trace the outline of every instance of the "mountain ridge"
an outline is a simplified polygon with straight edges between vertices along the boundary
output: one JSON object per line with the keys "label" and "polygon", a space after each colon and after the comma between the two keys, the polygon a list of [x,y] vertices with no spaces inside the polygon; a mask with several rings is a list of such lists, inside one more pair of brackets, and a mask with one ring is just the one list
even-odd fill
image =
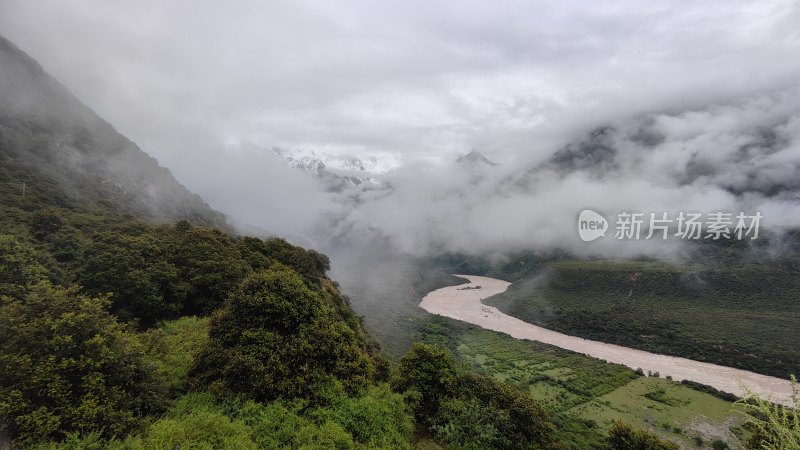
{"label": "mountain ridge", "polygon": [[[71,201],[66,205],[80,209],[112,209],[117,212],[137,214],[156,222],[186,219],[192,222],[226,227],[226,216],[212,208],[201,198],[187,189],[175,179],[172,173],[98,115],[43,69],[39,63],[4,37],[0,35],[0,163],[21,183],[36,176],[55,181]],[[25,186],[33,191],[38,187],[34,184]]]}

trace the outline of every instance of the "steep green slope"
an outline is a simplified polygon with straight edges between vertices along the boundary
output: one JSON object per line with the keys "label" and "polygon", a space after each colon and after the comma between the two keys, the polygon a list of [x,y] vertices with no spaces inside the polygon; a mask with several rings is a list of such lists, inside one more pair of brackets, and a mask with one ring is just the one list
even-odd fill
{"label": "steep green slope", "polygon": [[672,264],[641,261],[595,261],[561,260],[540,265],[538,270],[516,282],[507,292],[487,301],[507,313],[547,328],[591,339],[745,369],[785,378],[800,371],[800,353],[796,344],[800,339],[800,276],[796,254],[788,252],[781,258],[758,261],[736,260],[732,262]]}
{"label": "steep green slope", "polygon": [[0,35],[0,182],[7,195],[3,197],[3,204],[13,203],[29,210],[36,206],[33,202],[68,208],[79,211],[110,210],[120,213],[132,213],[152,220],[167,221],[186,219],[196,223],[223,226],[226,218],[205,204],[200,197],[188,191],[168,171],[83,104],[55,80],[44,72],[39,64]]}

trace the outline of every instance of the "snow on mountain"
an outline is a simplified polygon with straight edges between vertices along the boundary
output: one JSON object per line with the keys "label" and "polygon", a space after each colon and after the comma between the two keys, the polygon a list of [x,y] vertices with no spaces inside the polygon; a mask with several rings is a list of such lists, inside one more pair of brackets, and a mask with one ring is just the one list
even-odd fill
{"label": "snow on mountain", "polygon": [[359,157],[355,157],[347,155],[338,155],[306,149],[287,150],[274,147],[273,153],[284,160],[291,167],[305,171],[323,179],[329,186],[331,190],[341,190],[348,187],[359,186],[370,186],[379,187],[385,184],[379,176],[386,173],[400,165],[400,159],[397,155],[389,154],[370,154]]}
{"label": "snow on mountain", "polygon": [[273,149],[273,153],[286,160],[289,165],[316,173],[323,169],[344,171],[365,172],[373,174],[380,174],[385,173],[399,166],[400,160],[397,155],[389,154],[372,154],[356,157],[345,155],[338,155],[306,149],[287,150],[281,149]]}

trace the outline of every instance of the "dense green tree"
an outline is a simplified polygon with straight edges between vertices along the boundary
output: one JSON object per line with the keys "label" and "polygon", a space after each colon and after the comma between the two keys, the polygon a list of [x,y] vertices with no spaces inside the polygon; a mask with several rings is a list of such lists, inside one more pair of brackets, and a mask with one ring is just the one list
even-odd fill
{"label": "dense green tree", "polygon": [[410,350],[400,361],[393,377],[392,387],[405,395],[418,420],[429,427],[440,440],[458,447],[508,449],[547,448],[552,447],[555,429],[548,414],[541,405],[526,393],[518,390],[509,385],[484,376],[472,374],[457,365],[454,358],[445,348],[415,342]]}
{"label": "dense green tree", "polygon": [[153,384],[152,369],[142,358],[143,351],[136,338],[121,325],[107,312],[108,300],[80,295],[75,288],[65,289],[42,283],[32,288],[23,300],[5,298],[0,306],[0,375],[0,416],[5,430],[22,444],[49,439],[59,439],[71,432],[98,432],[105,436],[121,435],[133,427],[144,413],[159,406],[162,392]]}
{"label": "dense green tree", "polygon": [[0,296],[5,295],[20,299],[27,291],[29,286],[47,279],[48,270],[38,262],[35,250],[31,247],[21,242],[15,237],[7,235],[0,235]]}
{"label": "dense green tree", "polygon": [[30,218],[29,227],[31,233],[36,239],[43,240],[47,240],[64,226],[64,222],[58,209],[54,208],[43,208],[33,213]]}
{"label": "dense green tree", "polygon": [[49,238],[49,250],[55,260],[63,263],[77,260],[81,255],[81,242],[78,234],[73,228],[68,228],[52,234]]}
{"label": "dense green tree", "polygon": [[486,376],[470,373],[464,373],[459,380],[459,391],[458,396],[477,399],[489,410],[499,411],[493,424],[500,432],[502,438],[493,443],[493,447],[500,449],[505,448],[509,449],[526,448],[523,443],[534,443],[542,447],[547,447],[553,443],[553,435],[555,428],[550,420],[550,416],[539,403],[526,393],[510,385]]}
{"label": "dense green tree", "polygon": [[273,238],[266,240],[248,237],[243,237],[238,244],[239,248],[250,264],[256,269],[267,268],[271,265],[268,261],[276,261],[289,267],[296,271],[310,284],[317,284],[320,278],[325,276],[326,271],[330,269],[330,262],[327,256],[313,250],[308,250],[295,246],[280,238]]}
{"label": "dense green tree", "polygon": [[438,412],[441,403],[455,391],[459,374],[456,361],[446,349],[428,344],[414,343],[409,351],[400,360],[392,381],[392,387],[396,390],[406,394],[418,420],[428,424]]}
{"label": "dense green tree", "polygon": [[246,236],[239,239],[236,244],[241,255],[254,270],[267,270],[278,261],[270,254],[264,241],[258,238]]}
{"label": "dense green tree", "polygon": [[615,421],[610,429],[606,441],[608,450],[679,450],[679,446],[669,441],[663,440],[656,434],[643,430],[635,430],[628,424],[619,421]]}
{"label": "dense green tree", "polygon": [[28,225],[28,234],[45,246],[56,260],[60,262],[70,262],[76,260],[80,255],[80,232],[70,222],[74,213],[58,208],[48,207],[36,210],[27,217],[26,221]]}
{"label": "dense green tree", "polygon": [[151,325],[157,320],[176,316],[186,295],[185,289],[180,288],[178,268],[170,261],[169,249],[165,240],[158,234],[144,230],[135,234],[115,230],[98,233],[84,251],[78,280],[91,295],[111,293],[113,310],[124,319],[140,319],[144,325]]}
{"label": "dense green tree", "polygon": [[295,272],[284,268],[254,274],[245,279],[231,294],[223,307],[213,317],[207,346],[199,354],[192,368],[193,385],[197,388],[211,386],[215,391],[241,394],[258,401],[268,401],[277,398],[302,398],[318,400],[320,387],[335,381],[341,382],[349,393],[355,393],[371,381],[374,371],[371,358],[359,344],[356,332],[335,316],[332,306],[317,292],[309,288]]}
{"label": "dense green tree", "polygon": [[208,314],[221,305],[228,294],[251,270],[239,251],[231,237],[215,229],[191,227],[177,234],[177,241],[172,262],[179,268],[179,274],[186,292],[184,310],[188,314]]}
{"label": "dense green tree", "polygon": [[510,421],[508,412],[484,403],[475,398],[450,398],[441,404],[438,422],[432,428],[439,440],[448,445],[458,448],[471,448],[478,449],[508,447],[510,443],[510,437],[504,436],[498,424]]}
{"label": "dense green tree", "polygon": [[178,235],[182,235],[189,231],[192,227],[192,225],[186,220],[180,220],[175,223],[175,230]]}

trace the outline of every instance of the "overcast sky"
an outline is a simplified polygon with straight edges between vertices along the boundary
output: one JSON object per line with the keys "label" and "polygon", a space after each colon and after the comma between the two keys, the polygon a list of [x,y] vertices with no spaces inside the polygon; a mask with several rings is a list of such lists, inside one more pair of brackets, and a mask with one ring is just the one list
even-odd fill
{"label": "overcast sky", "polygon": [[622,115],[694,106],[772,87],[784,87],[800,78],[800,1],[619,1],[613,2],[457,1],[225,1],[1,0],[0,29],[105,118],[157,156],[173,162],[189,150],[175,146],[191,133],[231,144],[249,140],[263,146],[307,147],[352,153],[363,151],[453,154],[476,147],[502,156],[539,149],[531,142]]}
{"label": "overcast sky", "polygon": [[263,194],[281,188],[288,176],[263,149],[269,147],[308,148],[335,153],[398,153],[407,161],[438,159],[449,160],[476,147],[498,162],[540,161],[572,138],[595,126],[644,113],[675,113],[789,88],[800,80],[800,4],[797,0],[749,1],[580,1],[558,2],[512,1],[230,1],[0,0],[0,32],[30,54],[88,105],[174,172],[179,180],[224,211],[275,230],[286,231],[328,207],[305,181],[293,181],[296,201],[319,204],[313,209],[287,213],[283,219],[246,216],[249,209],[278,211],[285,198]]}

